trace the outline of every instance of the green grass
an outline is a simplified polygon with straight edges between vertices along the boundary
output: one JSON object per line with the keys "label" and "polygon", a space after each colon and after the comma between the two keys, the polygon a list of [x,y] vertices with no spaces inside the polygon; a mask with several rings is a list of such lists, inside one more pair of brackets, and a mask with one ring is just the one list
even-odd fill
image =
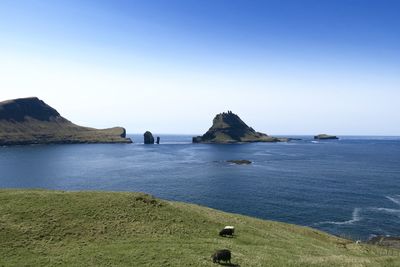
{"label": "green grass", "polygon": [[97,129],[79,126],[60,118],[53,121],[41,121],[29,118],[22,122],[13,122],[2,120],[0,120],[0,145],[15,145],[38,144],[52,144],[75,143],[131,143],[130,139],[125,137],[125,129],[121,127],[117,127],[106,129]]}
{"label": "green grass", "polygon": [[[215,249],[229,248],[232,252],[232,263],[242,266],[400,266],[400,257],[397,250],[391,250],[369,245],[358,245],[351,241],[339,238],[313,229],[282,223],[261,220],[189,204],[159,200],[140,193],[87,192],[73,192],[30,190],[0,190],[0,266],[41,266],[46,265],[95,266],[217,266],[209,259]],[[233,238],[218,237],[218,232],[224,225],[235,225],[237,235]]]}

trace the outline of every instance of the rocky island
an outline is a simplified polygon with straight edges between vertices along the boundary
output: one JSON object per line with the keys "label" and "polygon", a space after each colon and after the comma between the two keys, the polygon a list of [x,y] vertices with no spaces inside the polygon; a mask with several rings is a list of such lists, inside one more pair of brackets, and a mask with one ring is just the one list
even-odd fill
{"label": "rocky island", "polygon": [[17,145],[40,144],[61,144],[84,143],[132,143],[131,139],[127,138],[125,129],[121,127],[117,127],[106,129],[97,129],[79,126],[62,117],[55,109],[51,107],[41,100],[36,97],[30,97],[11,100],[0,102],[0,145]]}
{"label": "rocky island", "polygon": [[285,138],[278,138],[269,136],[263,133],[257,132],[240,119],[240,117],[230,111],[226,113],[221,113],[215,116],[213,120],[213,124],[209,130],[205,134],[201,136],[193,137],[193,143],[237,143],[260,142],[272,142],[289,141]]}
{"label": "rocky island", "polygon": [[319,140],[329,140],[340,139],[337,136],[324,134],[321,134],[314,136],[314,139]]}

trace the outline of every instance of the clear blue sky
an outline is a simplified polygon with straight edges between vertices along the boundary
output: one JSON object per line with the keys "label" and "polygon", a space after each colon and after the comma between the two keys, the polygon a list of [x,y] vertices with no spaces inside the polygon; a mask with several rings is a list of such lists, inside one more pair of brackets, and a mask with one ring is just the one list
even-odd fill
{"label": "clear blue sky", "polygon": [[278,0],[251,1],[225,0],[104,1],[74,0],[1,0],[0,5],[0,100],[30,96],[37,96],[56,108],[63,115],[76,123],[96,127],[123,126],[132,133],[148,130],[158,133],[201,133],[206,131],[216,113],[231,110],[241,116],[244,121],[257,130],[271,134],[315,134],[324,132],[334,134],[400,135],[400,1],[391,0],[325,0]]}

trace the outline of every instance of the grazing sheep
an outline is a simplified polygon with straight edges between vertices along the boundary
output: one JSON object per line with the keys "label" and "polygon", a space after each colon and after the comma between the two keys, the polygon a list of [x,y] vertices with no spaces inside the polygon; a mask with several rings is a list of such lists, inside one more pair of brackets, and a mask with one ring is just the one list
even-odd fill
{"label": "grazing sheep", "polygon": [[222,229],[219,233],[220,236],[233,236],[234,230],[232,229],[224,229],[226,228]]}
{"label": "grazing sheep", "polygon": [[213,263],[220,263],[220,261],[228,262],[231,263],[231,251],[226,249],[221,249],[223,250],[218,250],[211,256],[213,260]]}

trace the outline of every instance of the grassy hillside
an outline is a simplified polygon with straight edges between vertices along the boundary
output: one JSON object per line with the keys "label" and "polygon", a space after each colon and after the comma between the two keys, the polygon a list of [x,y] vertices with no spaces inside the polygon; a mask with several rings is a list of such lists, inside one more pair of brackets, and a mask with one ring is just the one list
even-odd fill
{"label": "grassy hillside", "polygon": [[31,119],[27,119],[23,122],[16,122],[0,121],[0,145],[14,145],[37,144],[48,144],[83,143],[131,143],[130,139],[125,137],[125,129],[121,127],[117,127],[106,129],[97,129],[78,126],[69,122],[48,121],[40,121]]}
{"label": "grassy hillside", "polygon": [[121,127],[117,127],[106,129],[97,129],[79,126],[62,117],[57,111],[36,97],[28,97],[0,102],[0,145],[50,144],[79,143],[131,143],[132,141],[126,137],[125,129]]}
{"label": "grassy hillside", "polygon": [[[100,266],[217,266],[209,259],[215,249],[227,248],[232,251],[232,263],[242,266],[400,266],[400,257],[397,251],[366,245],[358,245],[350,241],[338,238],[313,229],[275,222],[261,220],[188,204],[158,200],[141,193],[82,192],[43,191],[39,190],[0,190],[0,266],[34,266],[47,265]],[[224,225],[235,225],[237,235],[233,238],[218,237],[218,232]]]}

